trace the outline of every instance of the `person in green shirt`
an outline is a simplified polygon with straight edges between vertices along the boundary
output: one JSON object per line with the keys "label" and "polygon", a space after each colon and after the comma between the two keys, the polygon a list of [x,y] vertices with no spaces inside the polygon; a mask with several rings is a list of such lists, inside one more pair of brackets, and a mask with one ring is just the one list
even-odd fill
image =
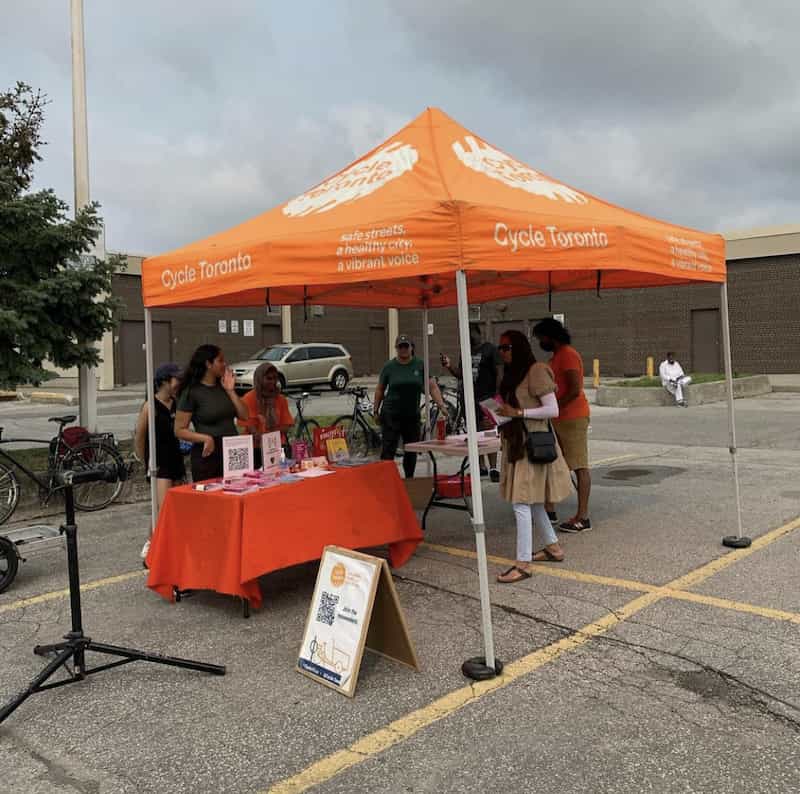
{"label": "person in green shirt", "polygon": [[191,459],[192,480],[196,482],[223,476],[222,438],[226,436],[237,436],[238,432],[234,421],[237,417],[242,420],[248,420],[248,409],[235,393],[233,372],[227,365],[221,349],[214,345],[206,344],[197,348],[186,370],[181,377],[177,391],[177,408],[175,422],[175,434],[178,439],[192,442]]}
{"label": "person in green shirt", "polygon": [[[396,340],[395,347],[397,355],[383,366],[375,392],[374,409],[382,428],[382,445],[381,460],[393,460],[401,438],[404,444],[419,441],[421,427],[420,404],[424,386],[424,363],[414,356],[412,343],[406,335],[399,335]],[[416,453],[405,452],[403,456],[403,469],[407,479],[414,477],[417,457]],[[446,417],[446,408],[437,385],[430,380],[431,395],[442,413]]]}

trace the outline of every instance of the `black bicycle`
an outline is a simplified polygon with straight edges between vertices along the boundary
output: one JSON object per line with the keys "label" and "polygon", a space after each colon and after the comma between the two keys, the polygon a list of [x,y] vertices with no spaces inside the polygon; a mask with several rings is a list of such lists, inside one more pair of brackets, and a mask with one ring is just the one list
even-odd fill
{"label": "black bicycle", "polygon": [[[464,407],[463,390],[458,387],[447,386],[440,383],[437,377],[436,381],[447,409],[446,422],[446,435],[453,435],[466,433],[466,424]],[[435,429],[439,414],[439,407],[431,402],[430,409],[430,418],[428,428],[431,438],[435,436]]]}
{"label": "black bicycle", "polygon": [[77,421],[75,414],[48,419],[58,424],[58,434],[50,440],[32,439],[2,438],[3,427],[0,427],[0,445],[21,442],[48,445],[47,471],[39,475],[25,466],[9,452],[0,447],[0,525],[8,520],[19,504],[20,486],[15,467],[38,486],[42,504],[46,505],[54,494],[64,490],[58,475],[63,471],[81,471],[114,465],[121,476],[115,482],[87,482],[74,487],[74,501],[77,508],[84,511],[96,511],[104,508],[113,502],[120,494],[127,469],[112,433],[89,433],[77,427],[65,430],[65,426]]}
{"label": "black bicycle", "polygon": [[295,404],[296,413],[295,422],[290,432],[289,437],[294,440],[304,441],[308,443],[310,450],[313,446],[314,438],[314,430],[320,427],[319,423],[313,419],[306,418],[303,413],[303,405],[313,394],[308,392],[304,392],[296,396],[294,395],[286,395],[288,399],[292,399]]}
{"label": "black bicycle", "polygon": [[351,414],[338,417],[332,425],[344,428],[349,452],[356,457],[366,457],[381,450],[382,440],[380,429],[374,424],[373,415],[373,402],[369,399],[367,387],[356,386],[342,390],[340,394],[353,396],[353,410]]}

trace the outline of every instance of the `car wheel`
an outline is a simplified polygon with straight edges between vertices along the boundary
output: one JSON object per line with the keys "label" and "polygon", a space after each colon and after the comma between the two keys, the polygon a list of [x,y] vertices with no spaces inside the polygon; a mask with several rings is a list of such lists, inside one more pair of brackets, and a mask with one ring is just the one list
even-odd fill
{"label": "car wheel", "polygon": [[346,387],[349,380],[348,373],[344,370],[337,370],[334,374],[331,380],[331,387],[337,391],[342,391]]}

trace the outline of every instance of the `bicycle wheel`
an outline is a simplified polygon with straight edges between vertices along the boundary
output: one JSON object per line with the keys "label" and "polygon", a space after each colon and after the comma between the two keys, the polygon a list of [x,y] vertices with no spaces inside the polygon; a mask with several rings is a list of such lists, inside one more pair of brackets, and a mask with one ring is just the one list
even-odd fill
{"label": "bicycle wheel", "polygon": [[0,536],[0,593],[4,592],[10,585],[13,581],[17,573],[19,562],[15,546],[11,541],[4,537]]}
{"label": "bicycle wheel", "polygon": [[[60,462],[60,469],[78,471],[103,467],[115,466],[121,473],[125,468],[124,461],[116,449],[104,443],[96,441],[88,441],[73,448]],[[123,481],[119,478],[113,482],[97,481],[85,483],[74,486],[73,491],[75,507],[83,511],[96,511],[104,508],[113,502],[122,491]]]}
{"label": "bicycle wheel", "polygon": [[18,503],[20,490],[17,478],[12,468],[0,463],[0,524],[4,523],[13,513]]}
{"label": "bicycle wheel", "polygon": [[295,440],[306,441],[309,445],[309,450],[312,450],[314,439],[314,429],[320,427],[319,423],[313,419],[306,419],[301,426],[298,427],[294,437]]}
{"label": "bicycle wheel", "polygon": [[355,457],[367,457],[371,450],[375,449],[375,432],[368,428],[359,421],[353,421],[353,417],[349,415],[345,415],[338,418],[334,421],[333,426],[342,427],[345,432],[345,436],[350,454]]}

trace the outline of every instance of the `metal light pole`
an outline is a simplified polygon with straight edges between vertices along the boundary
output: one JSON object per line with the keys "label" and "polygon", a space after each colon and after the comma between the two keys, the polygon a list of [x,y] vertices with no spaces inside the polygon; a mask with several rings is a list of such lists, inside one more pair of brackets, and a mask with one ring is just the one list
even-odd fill
{"label": "metal light pole", "polygon": [[[83,9],[83,0],[70,0],[71,24],[73,121],[74,173],[74,205],[76,215],[90,200],[89,185],[88,134],[86,93]],[[97,386],[95,368],[82,365],[79,369],[79,386],[80,424],[93,432],[97,430]]]}

